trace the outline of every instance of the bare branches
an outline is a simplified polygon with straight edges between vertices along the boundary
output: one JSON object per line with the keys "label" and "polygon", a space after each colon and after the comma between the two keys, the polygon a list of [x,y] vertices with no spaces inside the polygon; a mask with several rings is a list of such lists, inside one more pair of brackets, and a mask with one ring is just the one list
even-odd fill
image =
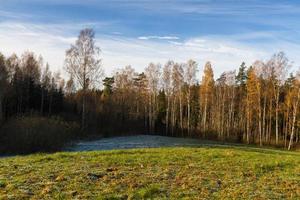
{"label": "bare branches", "polygon": [[76,84],[84,90],[97,86],[101,83],[101,79],[103,75],[103,71],[101,63],[100,52],[100,48],[95,46],[94,38],[95,34],[92,29],[85,29],[81,31],[79,36],[75,44],[71,46],[69,50],[66,51],[65,68],[68,73],[75,79]]}
{"label": "bare branches", "polygon": [[100,48],[95,46],[95,39],[94,41],[95,34],[92,29],[85,29],[80,32],[77,41],[76,39],[75,45],[72,45],[69,50],[66,51],[65,67],[70,76],[74,79],[76,84],[83,90],[82,113],[82,129],[86,128],[85,127],[85,99],[86,91],[90,88],[95,87],[101,83],[101,78],[103,74],[101,63],[100,54]]}

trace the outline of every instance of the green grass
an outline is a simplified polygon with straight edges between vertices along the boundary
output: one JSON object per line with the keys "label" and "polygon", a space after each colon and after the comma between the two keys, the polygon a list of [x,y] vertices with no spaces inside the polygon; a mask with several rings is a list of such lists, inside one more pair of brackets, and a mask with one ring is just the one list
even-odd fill
{"label": "green grass", "polygon": [[0,159],[0,199],[124,199],[300,199],[300,152],[289,152],[276,150],[240,147],[214,146],[215,147],[142,149],[71,153],[41,154],[3,158]]}

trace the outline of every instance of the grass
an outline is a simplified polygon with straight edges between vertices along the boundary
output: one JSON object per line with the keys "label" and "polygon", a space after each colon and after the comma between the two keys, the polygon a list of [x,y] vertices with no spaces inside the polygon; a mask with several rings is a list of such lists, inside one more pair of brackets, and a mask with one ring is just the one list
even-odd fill
{"label": "grass", "polygon": [[0,199],[300,199],[300,152],[289,152],[276,150],[228,146],[215,146],[193,148],[189,147],[175,148],[160,148],[87,152],[44,154],[0,158]]}

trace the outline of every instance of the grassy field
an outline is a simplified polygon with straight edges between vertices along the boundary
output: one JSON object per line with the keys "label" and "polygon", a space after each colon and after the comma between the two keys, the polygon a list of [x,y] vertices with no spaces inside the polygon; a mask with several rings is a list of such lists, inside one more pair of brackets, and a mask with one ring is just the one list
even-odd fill
{"label": "grassy field", "polygon": [[181,148],[161,148],[105,151],[91,152],[41,154],[3,158],[0,158],[0,199],[300,199],[300,152],[290,152],[275,150],[238,147],[215,146],[217,147]]}

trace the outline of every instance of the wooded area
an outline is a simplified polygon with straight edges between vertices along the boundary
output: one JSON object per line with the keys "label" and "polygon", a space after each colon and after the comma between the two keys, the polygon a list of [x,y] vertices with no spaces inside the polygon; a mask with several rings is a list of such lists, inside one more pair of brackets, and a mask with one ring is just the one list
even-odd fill
{"label": "wooded area", "polygon": [[150,63],[141,74],[130,66],[119,69],[110,77],[103,77],[103,68],[100,57],[100,49],[95,46],[95,32],[89,28],[81,31],[77,41],[66,53],[65,69],[71,77],[66,81],[61,78],[60,74],[51,72],[47,63],[45,64],[42,57],[38,57],[31,52],[25,52],[20,58],[15,54],[8,57],[0,56],[0,122],[4,128],[11,119],[22,116],[39,116],[43,117],[60,116],[61,120],[80,123],[82,131],[85,135],[96,134],[107,136],[126,134],[144,133],[185,137],[197,137],[227,141],[241,142],[252,144],[281,146],[290,149],[300,143],[300,104],[300,71],[296,73],[290,73],[291,63],[283,52],[276,53],[267,61],[257,61],[248,67],[243,62],[237,71],[228,71],[215,78],[212,65],[209,61],[205,64],[202,77],[197,77],[199,67],[197,61],[189,60],[183,64],[170,60],[165,65]]}

